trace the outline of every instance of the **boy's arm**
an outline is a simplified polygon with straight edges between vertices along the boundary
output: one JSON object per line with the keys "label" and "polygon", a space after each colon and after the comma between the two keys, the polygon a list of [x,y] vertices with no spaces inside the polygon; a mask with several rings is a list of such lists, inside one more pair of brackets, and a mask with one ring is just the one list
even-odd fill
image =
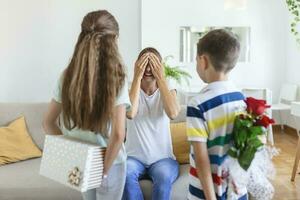
{"label": "boy's arm", "polygon": [[190,141],[192,146],[191,151],[192,154],[191,159],[191,166],[196,169],[197,173],[197,177],[200,181],[205,197],[205,199],[212,200],[216,200],[216,195],[214,189],[212,174],[210,162],[208,152],[207,146],[207,142],[209,135],[206,122],[203,111],[201,110],[201,106],[198,106],[201,104],[202,100],[201,101],[202,96],[198,95],[190,100],[187,107],[187,133],[188,141]]}
{"label": "boy's arm", "polygon": [[196,165],[197,170],[197,174],[203,188],[204,193],[207,200],[216,200],[216,197],[213,184],[212,174],[210,165],[210,161],[208,156],[207,145],[205,142],[196,142],[195,140],[192,144],[194,152],[195,165]]}

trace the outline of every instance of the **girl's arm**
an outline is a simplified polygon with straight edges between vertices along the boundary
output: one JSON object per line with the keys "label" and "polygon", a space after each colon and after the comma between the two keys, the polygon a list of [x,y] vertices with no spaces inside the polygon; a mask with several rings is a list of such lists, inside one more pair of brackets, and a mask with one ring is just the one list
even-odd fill
{"label": "girl's arm", "polygon": [[162,95],[162,97],[164,108],[167,114],[170,119],[175,119],[180,111],[180,107],[177,101],[176,95],[176,91],[174,90],[170,91],[167,85],[166,80],[164,76],[164,72],[163,67],[161,63],[157,58],[156,56],[150,55],[150,64],[152,72],[157,82],[159,88]]}
{"label": "girl's arm", "polygon": [[132,106],[131,105],[131,110],[126,113],[127,118],[129,119],[133,119],[136,115],[138,110],[139,102],[139,96],[141,84],[141,81],[146,67],[148,62],[148,55],[146,54],[144,54],[140,59],[136,61],[135,65],[134,76],[132,84],[129,92],[129,96]]}
{"label": "girl's arm", "polygon": [[212,176],[210,164],[210,161],[208,155],[207,148],[207,144],[203,142],[192,142],[193,149],[194,151],[195,163],[197,170],[197,174],[203,188],[204,193],[207,200],[216,200],[216,196],[215,194]]}
{"label": "girl's arm", "polygon": [[125,105],[119,105],[117,106],[116,106],[113,112],[112,125],[112,131],[109,139],[104,162],[104,172],[103,170],[104,175],[107,175],[109,170],[118,154],[123,142],[124,142],[125,136],[125,122],[126,110]]}
{"label": "girl's arm", "polygon": [[43,120],[43,127],[46,133],[46,134],[57,135],[62,135],[62,134],[61,130],[57,124],[57,120],[61,112],[61,104],[52,99],[48,107],[48,110]]}

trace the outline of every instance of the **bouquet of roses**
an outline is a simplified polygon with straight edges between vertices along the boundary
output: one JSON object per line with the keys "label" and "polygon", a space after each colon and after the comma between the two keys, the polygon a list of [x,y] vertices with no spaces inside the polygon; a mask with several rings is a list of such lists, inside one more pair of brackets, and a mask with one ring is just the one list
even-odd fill
{"label": "bouquet of roses", "polygon": [[256,199],[272,199],[274,189],[268,178],[274,176],[275,170],[271,160],[273,155],[270,152],[275,150],[266,146],[265,142],[268,126],[274,123],[274,120],[270,118],[266,115],[266,109],[271,107],[264,100],[260,100],[250,97],[244,101],[247,105],[246,112],[237,116],[234,122],[232,140],[232,145],[228,152],[229,157],[226,162],[230,176],[229,178],[230,182],[228,192],[228,199],[233,200],[239,198],[239,193],[245,192],[245,188]]}
{"label": "bouquet of roses", "polygon": [[258,149],[264,145],[263,140],[262,142],[262,137],[266,137],[267,129],[269,125],[274,123],[274,120],[269,118],[265,113],[265,110],[271,106],[267,105],[265,100],[258,100],[250,97],[245,100],[247,107],[247,114],[242,114],[236,117],[234,124],[233,131],[233,145],[228,152],[229,155],[234,158],[237,158],[240,165],[244,170],[248,169]]}

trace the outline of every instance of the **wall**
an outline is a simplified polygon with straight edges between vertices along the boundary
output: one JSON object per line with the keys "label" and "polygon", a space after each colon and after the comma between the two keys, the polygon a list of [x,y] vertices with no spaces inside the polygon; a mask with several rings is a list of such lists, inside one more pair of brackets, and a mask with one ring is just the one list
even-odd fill
{"label": "wall", "polygon": [[[251,63],[238,63],[238,65],[230,77],[241,87],[268,87],[273,91],[274,101],[276,101],[281,83],[286,82],[294,82],[300,84],[299,74],[300,60],[299,51],[293,38],[289,33],[287,8],[284,1],[260,0],[248,0],[247,10],[224,10],[223,1],[217,0],[204,1],[200,0],[173,1],[169,0],[160,1],[156,0],[128,0],[124,1],[116,0],[90,0],[84,3],[80,0],[29,0],[25,1],[11,0],[2,0],[0,10],[0,22],[1,26],[0,37],[0,102],[35,102],[48,101],[51,97],[52,90],[59,75],[69,62],[80,28],[82,17],[89,11],[99,9],[108,9],[114,14],[119,22],[121,30],[120,37],[120,50],[128,69],[129,79],[131,79],[133,71],[133,64],[141,46],[156,46],[163,55],[179,55],[179,33],[178,28],[183,25],[198,26],[226,25],[231,26],[251,26]],[[203,85],[195,72],[195,64],[189,64],[186,68],[193,76],[191,91],[199,90]],[[288,122],[293,125],[291,118]],[[278,118],[276,112],[273,117]],[[175,58],[174,64],[178,64]]]}
{"label": "wall", "polygon": [[[300,44],[297,44],[295,40],[295,38],[290,32],[290,27],[288,26],[286,30],[287,30],[287,64],[285,70],[286,70],[286,74],[285,81],[288,82],[297,84],[300,86],[300,75],[299,77],[300,71]],[[299,88],[297,100],[300,101],[300,87]],[[298,30],[300,31],[300,26],[299,24]],[[288,19],[291,20],[291,17]]]}
{"label": "wall", "polygon": [[[285,82],[297,84],[299,86],[298,90],[297,101],[300,101],[300,45],[296,43],[294,36],[290,33],[290,28],[289,23],[286,26],[287,38],[286,37],[287,43],[287,48],[286,55],[287,63],[285,67],[286,74],[285,78]],[[294,119],[289,113],[290,112],[283,112],[282,116],[284,120],[285,118],[286,120],[288,125],[292,127],[296,127],[300,130],[300,126],[298,122],[296,126],[296,122]],[[291,21],[292,17],[288,12],[288,18],[289,22]],[[298,26],[298,30],[300,31],[300,26]]]}
{"label": "wall", "polygon": [[[126,65],[131,67],[135,58],[139,51],[140,43],[140,5],[139,0],[91,0],[87,1],[77,0],[29,0],[25,1],[13,0],[2,0],[0,10],[0,22],[1,26],[0,37],[0,92],[0,102],[38,102],[49,101],[52,95],[53,88],[58,77],[61,72],[67,65],[72,54],[75,43],[79,34],[81,21],[83,17],[87,12],[100,9],[108,9],[117,19],[120,26],[120,50]],[[129,70],[129,77],[131,77],[132,70]]]}
{"label": "wall", "polygon": [[[156,0],[142,0],[142,47],[153,46],[157,48],[164,55],[175,55],[174,64],[178,64],[179,50],[179,26],[194,26],[198,27],[211,26],[251,26],[251,47],[250,51],[251,63],[239,63],[232,73],[231,78],[239,87],[269,87],[273,92],[274,99],[278,99],[279,89],[281,84],[285,78],[286,48],[286,32],[282,25],[287,23],[287,15],[285,11],[286,7],[284,1],[262,0],[248,0],[247,10],[224,10],[223,1],[217,0],[212,0],[208,1],[202,0],[188,0],[184,1],[176,0],[166,0],[162,1]],[[195,63],[185,65],[186,69],[193,74],[193,79],[190,87],[190,91],[198,91],[203,85],[195,73]]]}

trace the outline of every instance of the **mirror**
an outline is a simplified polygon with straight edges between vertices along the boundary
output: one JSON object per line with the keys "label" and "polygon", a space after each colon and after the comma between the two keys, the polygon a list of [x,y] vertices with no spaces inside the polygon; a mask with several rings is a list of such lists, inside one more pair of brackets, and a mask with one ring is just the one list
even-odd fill
{"label": "mirror", "polygon": [[201,38],[208,32],[212,30],[222,28],[230,31],[234,33],[238,38],[240,42],[241,46],[240,56],[238,62],[249,62],[250,60],[250,27],[209,27],[199,28],[188,26],[184,26],[180,27],[180,45],[179,54],[180,52],[179,58],[180,62],[187,63],[195,62],[195,60],[197,52],[197,44],[200,38]]}

